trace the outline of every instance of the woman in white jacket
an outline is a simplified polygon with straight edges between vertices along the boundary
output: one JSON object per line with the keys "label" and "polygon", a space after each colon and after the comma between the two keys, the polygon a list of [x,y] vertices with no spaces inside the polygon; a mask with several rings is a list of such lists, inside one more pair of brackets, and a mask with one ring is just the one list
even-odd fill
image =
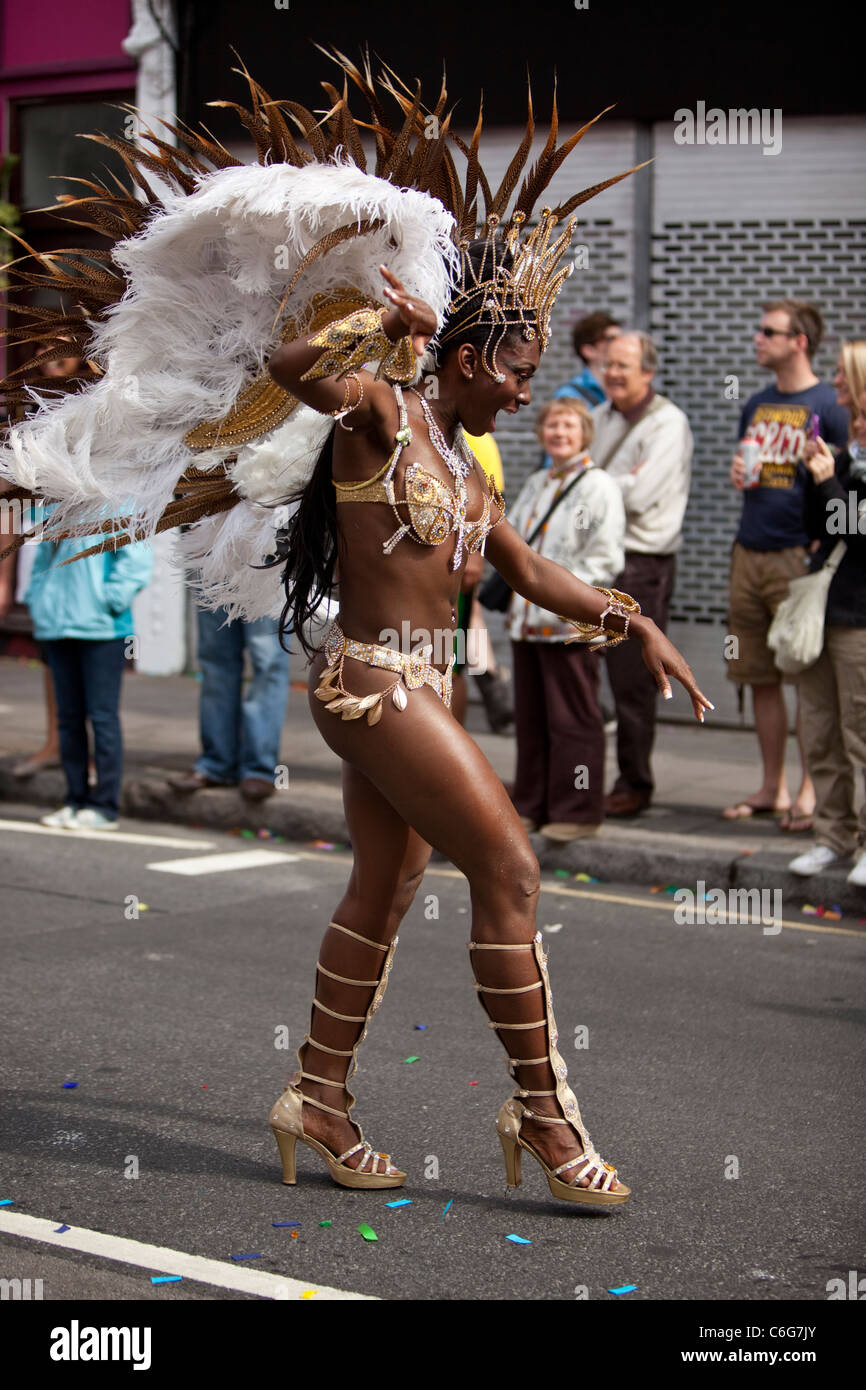
{"label": "woman in white jacket", "polygon": [[[517,754],[517,769],[513,800],[525,828],[564,841],[596,834],[603,819],[605,733],[599,697],[600,675],[598,655],[580,644],[564,645],[575,629],[515,592],[508,608],[508,628],[512,648]],[[625,514],[620,488],[605,472],[593,466],[588,450],[594,430],[589,410],[581,400],[557,399],[542,407],[536,427],[541,444],[552,461],[551,467],[539,469],[526,480],[510,518],[523,539],[528,539],[557,498],[561,499],[532,547],[592,586],[610,586],[624,565]]]}

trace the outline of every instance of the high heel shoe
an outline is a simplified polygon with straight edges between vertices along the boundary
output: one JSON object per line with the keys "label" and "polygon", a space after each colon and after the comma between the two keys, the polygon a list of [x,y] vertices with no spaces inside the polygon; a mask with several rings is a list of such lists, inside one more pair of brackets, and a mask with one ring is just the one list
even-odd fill
{"label": "high heel shoe", "polygon": [[[552,999],[547,970],[547,957],[543,950],[541,933],[537,932],[531,943],[507,944],[469,943],[470,951],[487,950],[505,951],[528,950],[533,952],[540,979],[534,983],[504,988],[475,983],[478,994],[525,995],[540,989],[544,1000],[544,1019],[531,1021],[498,1022],[491,1019],[488,1026],[495,1030],[518,1032],[545,1028],[546,1055],[526,1059],[509,1057],[509,1072],[518,1083],[518,1090],[501,1108],[495,1124],[505,1159],[507,1184],[511,1188],[521,1185],[521,1150],[526,1150],[541,1165],[553,1196],[563,1200],[597,1206],[621,1204],[630,1197],[630,1189],[619,1181],[616,1170],[602,1159],[592,1144],[582,1120],[576,1098],[567,1083],[567,1067],[556,1047],[558,1033],[552,1009]],[[554,1169],[550,1168],[538,1152],[521,1134],[523,1119],[570,1126],[581,1140],[582,1152]],[[514,1067],[546,1066],[552,1073],[556,1089],[521,1089]],[[555,1097],[563,1113],[562,1117],[551,1116],[528,1109],[522,1097]],[[559,1175],[574,1169],[569,1181],[563,1181]],[[579,1185],[584,1178],[589,1179],[587,1187]],[[489,1016],[490,1011],[482,998],[482,1005]],[[616,1191],[611,1190],[614,1182],[619,1185]]]}
{"label": "high heel shoe", "polygon": [[[318,1009],[338,1021],[363,1025],[352,1049],[347,1051],[326,1046],[313,1036],[315,1014],[311,1010],[311,1033],[306,1034],[297,1054],[301,1070],[272,1109],[269,1120],[281,1156],[283,1184],[296,1184],[296,1146],[298,1141],[307,1145],[325,1159],[333,1180],[343,1187],[375,1189],[403,1186],[407,1174],[390,1164],[390,1155],[374,1151],[364,1138],[359,1123],[350,1119],[349,1112],[356,1101],[346,1085],[356,1069],[356,1053],[365,1038],[370,1019],[380,1007],[386,988],[398,939],[396,935],[389,946],[372,940],[331,921],[329,926],[385,954],[378,976],[373,980],[358,980],[335,974],[317,962],[317,970],[329,978],[350,986],[373,988],[374,992],[365,1014],[361,1016],[338,1013],[314,997],[312,1010]],[[336,1155],[317,1139],[305,1133],[303,1123],[303,1104],[349,1120],[357,1129],[360,1141],[340,1155]],[[323,1077],[303,1070],[308,1046],[328,1054],[351,1059],[343,1081]],[[349,1100],[345,1110],[338,1110],[306,1095],[297,1087],[303,1078],[346,1091]],[[363,1156],[357,1167],[348,1166],[346,1161],[361,1150]]]}

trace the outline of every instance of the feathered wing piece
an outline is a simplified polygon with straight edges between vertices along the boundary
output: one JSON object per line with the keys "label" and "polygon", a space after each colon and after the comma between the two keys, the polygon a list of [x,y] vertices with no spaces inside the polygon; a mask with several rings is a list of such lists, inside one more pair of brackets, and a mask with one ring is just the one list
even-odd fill
{"label": "feathered wing piece", "polygon": [[[534,131],[531,96],[526,134],[499,190],[493,196],[478,159],[481,114],[469,147],[451,132],[445,80],[432,110],[387,68],[374,80],[367,57],[361,68],[335,50],[344,87],[322,83],[330,106],[321,118],[294,101],[273,101],[243,68],[250,106],[228,102],[256,143],[259,165],[244,166],[207,133],[163,121],[177,148],[149,128],[134,142],[90,136],[122,157],[132,186],[83,180],[83,194],[60,196],[65,218],[108,237],[109,250],[71,249],[39,255],[23,242],[25,254],[6,269],[18,286],[59,291],[65,309],[9,307],[27,318],[6,330],[7,339],[35,350],[1,385],[10,406],[39,403],[39,410],[10,430],[0,450],[0,473],[15,485],[17,496],[33,495],[53,504],[43,536],[104,534],[99,550],[187,523],[182,553],[195,566],[202,602],[251,619],[280,612],[283,597],[271,572],[254,569],[274,548],[275,506],[301,494],[334,421],[303,406],[271,381],[264,365],[278,343],[315,330],[361,305],[381,304],[381,262],[434,308],[441,326],[454,292],[462,293],[457,242],[476,233],[480,186],[489,232],[504,211],[528,158]],[[509,228],[512,238],[558,167],[589,126],[558,147],[555,100],[550,133],[541,157],[523,180]],[[41,364],[74,353],[88,362],[69,390],[45,396]],[[550,224],[615,178],[544,214]],[[364,96],[369,119],[359,121],[349,109],[349,84]],[[376,171],[367,172],[362,132],[373,134]],[[530,254],[523,269],[538,293],[539,270]],[[382,98],[396,103],[401,119],[391,123]],[[453,147],[467,156],[464,177],[458,174]]]}

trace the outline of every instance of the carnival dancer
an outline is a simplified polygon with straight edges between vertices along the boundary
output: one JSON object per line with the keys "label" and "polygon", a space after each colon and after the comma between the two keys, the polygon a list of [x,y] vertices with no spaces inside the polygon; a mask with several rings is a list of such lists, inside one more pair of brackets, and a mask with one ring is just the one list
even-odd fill
{"label": "carnival dancer", "polygon": [[[638,642],[661,691],[680,679],[701,722],[709,705],[680,654],[626,594],[592,588],[530,548],[505,519],[501,495],[478,466],[462,434],[493,431],[498,413],[515,414],[531,400],[531,382],[549,338],[551,309],[569,267],[559,267],[575,222],[553,239],[553,228],[599,185],[543,212],[531,232],[524,226],[547,182],[588,126],[556,149],[555,108],[549,141],[504,217],[532,143],[533,120],[500,188],[493,195],[477,161],[480,118],[470,147],[450,134],[444,85],[433,111],[389,75],[376,79],[404,113],[400,128],[391,130],[370,73],[337,56],[343,71],[368,99],[377,151],[376,178],[366,174],[361,138],[344,96],[324,83],[333,107],[321,122],[292,102],[290,118],[304,130],[313,155],[300,150],[277,104],[249,80],[261,170],[230,168],[231,156],[194,135],[197,168],[142,233],[114,250],[129,286],[94,336],[109,368],[90,394],[100,399],[99,434],[75,407],[12,441],[4,463],[21,487],[49,479],[61,524],[80,527],[115,506],[105,545],[187,520],[204,600],[255,617],[277,605],[311,657],[309,706],[321,734],[343,761],[344,805],[355,857],[350,879],[321,945],[309,1033],[299,1051],[300,1073],[270,1111],[286,1184],[295,1183],[297,1142],[313,1148],[342,1187],[400,1187],[407,1175],[363,1140],[348,1085],[368,1024],[382,1002],[402,922],[435,846],[468,877],[472,904],[471,958],[479,999],[504,1047],[517,1089],[496,1118],[510,1186],[520,1182],[523,1150],[540,1162],[555,1197],[597,1205],[621,1204],[630,1192],[591,1144],[559,1052],[546,960],[536,922],[540,869],[516,812],[483,753],[450,713],[452,638],[466,556],[482,551],[516,592],[575,624],[575,640]],[[135,371],[139,433],[149,441],[147,485],[100,468],[113,429],[130,429],[129,396],[105,383],[114,368],[115,386]],[[405,652],[383,640],[406,620],[432,637],[421,650]],[[310,629],[336,587],[340,609],[320,641]],[[458,177],[449,149],[455,140],[467,159],[465,183]],[[187,321],[179,332],[185,311],[200,316],[201,348]],[[286,604],[274,594],[274,564],[282,568]],[[225,167],[199,178],[204,153]],[[163,407],[157,424],[144,422],[151,399]],[[158,161],[175,175],[174,157],[162,144]],[[274,276],[274,244],[287,253]],[[479,186],[487,204],[481,220],[475,204]]]}

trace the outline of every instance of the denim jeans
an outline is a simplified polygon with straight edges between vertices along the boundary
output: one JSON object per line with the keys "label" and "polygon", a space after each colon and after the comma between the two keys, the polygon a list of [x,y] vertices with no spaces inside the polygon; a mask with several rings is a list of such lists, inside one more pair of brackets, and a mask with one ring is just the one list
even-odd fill
{"label": "denim jeans", "polygon": [[[289,656],[280,645],[277,620],[266,618],[251,622],[236,620],[225,626],[225,613],[198,609],[198,661],[202,675],[199,716],[202,751],[195,769],[215,782],[233,783],[251,776],[272,782],[279,757],[279,747],[289,688]],[[243,651],[249,651],[254,677],[242,697]]]}
{"label": "denim jeans", "polygon": [[[114,819],[118,817],[123,755],[119,705],[126,638],[101,640],[67,639],[42,642],[43,654],[52,674],[56,698],[61,759],[67,780],[67,802],[76,809],[91,807]],[[92,725],[97,783],[95,789],[88,786],[88,749],[87,718]]]}

